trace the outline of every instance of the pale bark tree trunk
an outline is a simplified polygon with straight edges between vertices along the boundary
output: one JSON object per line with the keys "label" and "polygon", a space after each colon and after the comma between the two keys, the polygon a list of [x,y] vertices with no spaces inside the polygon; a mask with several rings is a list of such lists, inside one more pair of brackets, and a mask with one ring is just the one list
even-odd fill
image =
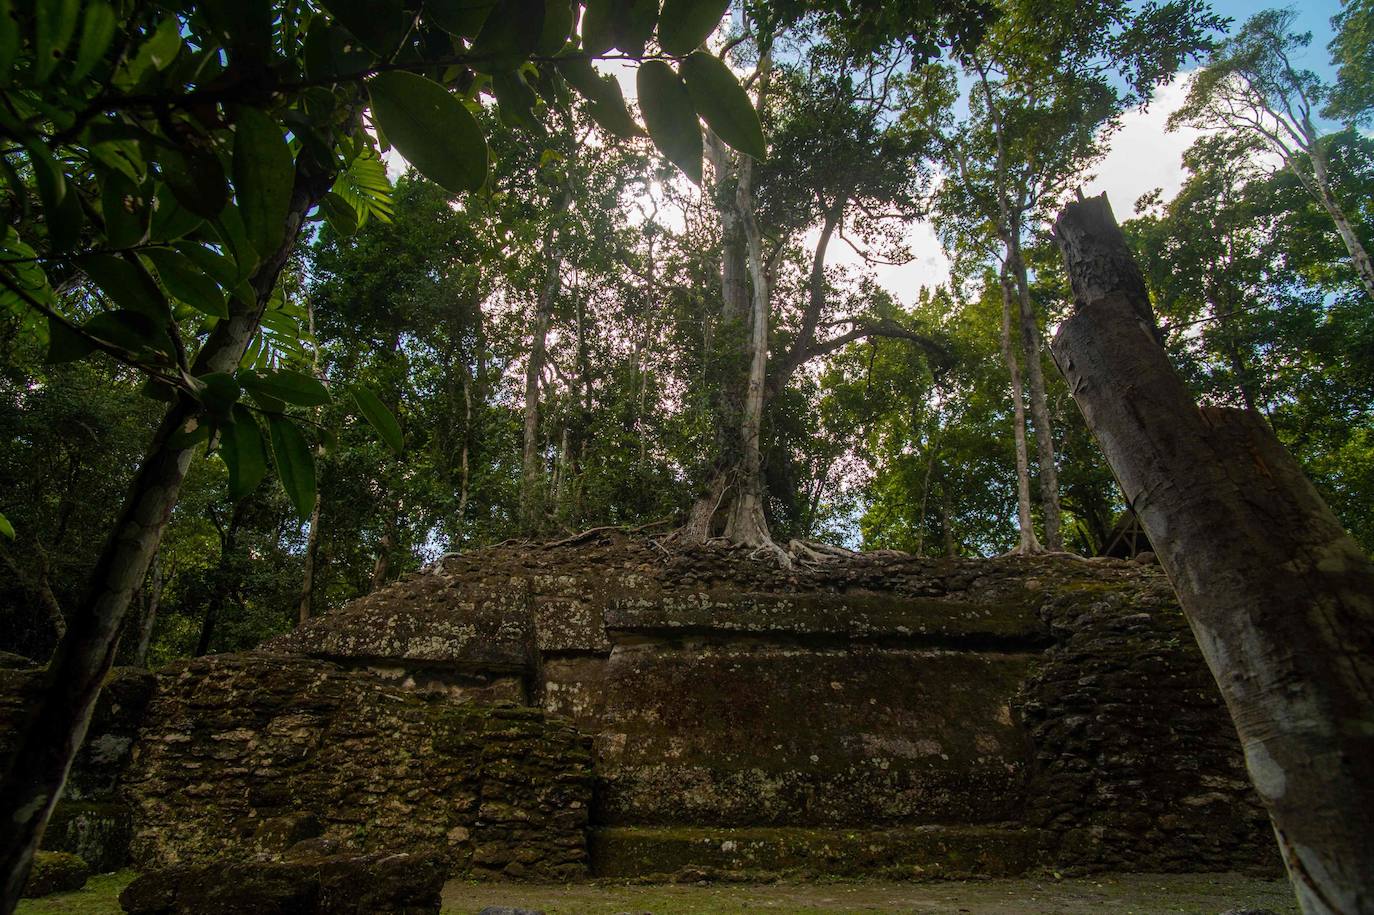
{"label": "pale bark tree trunk", "polygon": [[558,198],[543,236],[543,248],[546,259],[546,273],[535,306],[530,335],[531,344],[525,372],[523,445],[520,505],[522,522],[527,533],[537,529],[541,512],[539,492],[542,487],[543,467],[538,445],[539,419],[539,387],[545,361],[547,336],[554,306],[561,282],[562,253],[555,223],[557,217],[571,204],[571,193],[565,189]]}
{"label": "pale bark tree trunk", "polygon": [[1312,138],[1308,148],[1309,158],[1312,164],[1318,200],[1329,214],[1342,241],[1351,257],[1352,265],[1367,295],[1374,301],[1374,263],[1355,230],[1343,207],[1335,197],[1324,151],[1320,147],[1320,141],[1308,124],[1308,131]]}
{"label": "pale bark tree trunk", "polygon": [[388,581],[391,571],[392,554],[397,543],[395,518],[397,511],[391,511],[387,520],[382,535],[379,539],[376,557],[369,585],[369,593],[377,591]]}
{"label": "pale bark tree trunk", "polygon": [[752,160],[743,157],[738,169],[737,205],[745,235],[747,260],[752,284],[749,349],[749,370],[740,426],[741,456],[737,471],[736,490],[725,532],[725,537],[735,543],[771,548],[781,556],[786,554],[774,544],[769,533],[763,503],[760,438],[767,362],[770,290],[763,260],[761,233],[754,218],[752,188]]}
{"label": "pale bark tree trunk", "polygon": [[1000,278],[1002,298],[1001,349],[1010,377],[1013,407],[1015,459],[1016,463],[1019,542],[1015,553],[1037,553],[1041,548],[1035,534],[1031,512],[1030,477],[1026,438],[1026,420],[1022,380],[1019,362],[1012,339],[1012,299],[1011,280],[1004,268]]}
{"label": "pale bark tree trunk", "polygon": [[[132,595],[144,579],[175,504],[195,447],[170,444],[169,439],[202,414],[200,404],[182,395],[165,413],[91,573],[87,595],[69,616],[67,630],[45,672],[43,692],[20,727],[0,787],[0,868],[4,881],[0,912],[12,912],[20,896],[32,859],[53,808],[61,794],[72,761],[83,740],[96,699],[113,660],[120,630]],[[256,301],[235,304],[229,318],[218,323],[198,354],[192,374],[234,371],[256,329],[307,213],[329,189],[333,175],[312,173],[298,160],[283,245],[260,265],[249,281]]]}
{"label": "pale bark tree trunk", "polygon": [[1308,915],[1350,915],[1374,911],[1374,633],[1374,565],[1348,535],[1261,418],[1249,410],[1199,409],[1162,349],[1144,284],[1104,196],[1068,205],[1055,227],[1077,299],[1074,313],[1060,328],[1051,351],[1173,585],[1235,723],[1253,782],[1268,811],[1300,904]]}
{"label": "pale bark tree trunk", "polygon": [[1043,348],[1041,330],[1030,297],[1027,269],[1020,246],[1020,224],[1013,227],[1014,232],[1009,252],[1019,305],[1019,330],[1024,355],[1031,417],[1034,425],[1039,488],[1044,519],[1044,546],[1051,551],[1062,551],[1060,498],[1052,424],[1049,410],[1042,362]]}

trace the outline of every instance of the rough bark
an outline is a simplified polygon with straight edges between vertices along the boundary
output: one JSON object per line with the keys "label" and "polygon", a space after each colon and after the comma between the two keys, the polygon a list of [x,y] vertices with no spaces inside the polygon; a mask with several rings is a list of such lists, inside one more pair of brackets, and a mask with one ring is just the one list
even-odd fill
{"label": "rough bark", "polygon": [[1060,328],[1051,351],[1172,583],[1236,725],[1252,780],[1267,809],[1300,904],[1306,913],[1365,913],[1374,911],[1374,715],[1374,565],[1348,535],[1260,416],[1250,411],[1198,407],[1161,347],[1143,282],[1104,196],[1069,205],[1054,229],[1074,283],[1075,313]]}
{"label": "rough bark", "polygon": [[152,637],[160,604],[164,582],[160,554],[155,554],[152,560],[148,583],[145,590],[146,596],[146,603],[137,632],[137,643],[130,655],[130,664],[137,667],[146,666]]}
{"label": "rough bark", "polygon": [[1001,345],[1003,357],[1009,372],[1013,403],[1014,439],[1017,476],[1017,493],[1019,541],[1016,553],[1031,553],[1040,551],[1040,545],[1035,535],[1031,511],[1030,480],[1026,435],[1025,404],[1020,366],[1012,340],[1012,301],[1011,280],[1004,270],[1001,279],[1003,305],[1001,331]]}
{"label": "rough bark", "polygon": [[[43,691],[17,734],[0,786],[0,869],[4,879],[0,912],[12,912],[20,896],[35,850],[63,788],[72,761],[83,740],[94,705],[117,648],[118,635],[133,594],[146,576],[184,479],[194,446],[181,447],[168,440],[201,413],[199,404],[183,395],[170,407],[158,427],[93,569],[85,597],[68,617],[68,628],[45,672]],[[201,349],[192,368],[194,374],[234,371],[260,323],[261,317],[307,214],[328,189],[333,176],[312,170],[302,159],[298,162],[283,245],[259,266],[250,280],[255,300],[245,304],[236,299],[229,318],[218,323]]]}

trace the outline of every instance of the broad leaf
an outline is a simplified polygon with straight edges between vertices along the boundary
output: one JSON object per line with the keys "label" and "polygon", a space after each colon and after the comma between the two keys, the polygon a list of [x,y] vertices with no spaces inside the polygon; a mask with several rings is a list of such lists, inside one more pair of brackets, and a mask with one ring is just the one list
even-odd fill
{"label": "broad leaf", "polygon": [[568,58],[557,60],[557,70],[589,103],[589,112],[599,125],[613,135],[628,139],[644,135],[643,131],[628,113],[619,83],[613,77],[600,75],[586,58]]}
{"label": "broad leaf", "polygon": [[270,432],[271,448],[278,475],[283,487],[300,517],[308,517],[313,510],[316,491],[314,459],[306,440],[294,423],[281,415],[269,414],[267,418]]}
{"label": "broad leaf", "polygon": [[84,273],[120,308],[143,313],[156,320],[164,320],[170,315],[170,308],[161,291],[146,271],[134,263],[119,256],[106,254],[96,254],[82,257],[78,263]]}
{"label": "broad leaf", "polygon": [[440,85],[423,77],[403,71],[388,71],[369,80],[373,116],[392,144],[426,177],[454,193],[479,190],[486,181],[488,158],[486,141],[476,120],[463,104]]}
{"label": "broad leaf", "polygon": [[14,541],[16,535],[15,530],[10,521],[2,514],[0,514],[0,535]]}
{"label": "broad leaf", "polygon": [[537,133],[543,132],[543,125],[535,115],[533,110],[538,98],[519,72],[503,72],[492,75],[492,87],[498,103],[500,116],[504,124]]}
{"label": "broad leaf", "polygon": [[455,36],[473,38],[480,32],[487,17],[496,4],[496,0],[427,0],[424,4],[424,19]]}
{"label": "broad leaf", "polygon": [[658,42],[666,54],[679,57],[687,55],[698,48],[716,29],[729,7],[729,0],[664,0],[658,31]]}
{"label": "broad leaf", "polygon": [[163,181],[168,185],[180,204],[195,215],[206,219],[215,218],[225,207],[228,196],[223,168],[217,156],[198,146],[187,144],[176,148],[168,147],[157,150],[157,161]]}
{"label": "broad leaf", "polygon": [[112,6],[102,0],[91,0],[82,15],[82,30],[73,72],[71,77],[73,81],[80,80],[90,72],[109,48],[115,34],[116,18]]}
{"label": "broad leaf", "polygon": [[284,402],[300,406],[320,406],[331,402],[331,397],[327,388],[314,377],[290,370],[279,370],[274,372],[260,374],[247,372],[241,373],[239,379],[245,389],[253,393],[261,393]]}
{"label": "broad leaf", "polygon": [[651,138],[662,153],[675,164],[695,183],[701,184],[703,144],[701,131],[696,112],[686,85],[666,62],[658,60],[644,61],[639,69],[637,79],[638,95],[643,116]]}
{"label": "broad leaf", "polygon": [[144,313],[122,309],[99,313],[85,323],[81,329],[92,336],[136,354],[147,352],[170,358],[173,350],[172,342],[168,336],[165,325],[158,323]]}
{"label": "broad leaf", "polygon": [[555,54],[564,48],[568,41],[573,28],[575,14],[573,6],[568,0],[545,0],[545,6],[542,29],[536,49],[539,54],[550,55]]}
{"label": "broad leaf", "polygon": [[38,0],[34,4],[35,28],[34,80],[41,83],[46,80],[58,63],[66,56],[65,52],[75,32],[79,19],[80,0]]}
{"label": "broad leaf", "polygon": [[360,40],[364,46],[378,56],[385,57],[395,52],[405,34],[407,23],[404,7],[400,0],[328,0],[322,4],[334,17]]}
{"label": "broad leaf", "polygon": [[240,108],[235,129],[233,156],[233,179],[237,203],[249,241],[262,258],[270,257],[279,249],[285,236],[286,222],[294,180],[294,165],[290,149],[279,126],[261,110],[245,106]]}
{"label": "broad leaf", "polygon": [[96,347],[84,336],[76,332],[65,323],[49,316],[48,323],[48,347],[44,362],[51,364],[57,364],[79,360],[95,351]]}
{"label": "broad leaf", "polygon": [[18,22],[15,17],[13,0],[0,0],[0,86],[7,85],[13,64],[18,54],[21,43],[21,36]]}
{"label": "broad leaf", "polygon": [[106,236],[110,246],[116,248],[132,247],[146,241],[152,209],[139,188],[122,172],[112,171],[106,177],[101,190],[101,210],[105,225]]}
{"label": "broad leaf", "polygon": [[264,444],[258,424],[251,411],[241,404],[233,406],[232,415],[233,422],[222,425],[219,454],[227,466],[229,478],[229,493],[231,500],[236,501],[251,493],[263,479],[267,468]]}
{"label": "broad leaf", "polygon": [[403,435],[399,424],[392,413],[371,390],[356,385],[351,390],[354,400],[362,414],[378,433],[383,442],[394,452],[399,455],[403,450]]}
{"label": "broad leaf", "polygon": [[470,63],[479,72],[494,73],[516,69],[538,46],[543,32],[545,12],[545,0],[499,0],[487,17],[469,52]]}
{"label": "broad leaf", "polygon": [[198,377],[201,387],[199,393],[199,398],[210,414],[218,419],[227,419],[238,400],[241,389],[234,376],[223,372],[212,372]]}
{"label": "broad leaf", "polygon": [[766,144],[757,114],[747,94],[726,65],[718,58],[704,51],[696,51],[681,63],[681,72],[695,109],[718,136],[731,147],[758,160],[766,158]]}
{"label": "broad leaf", "polygon": [[203,269],[179,253],[166,249],[149,249],[144,253],[156,270],[163,284],[175,299],[205,314],[226,319],[229,315],[224,293]]}

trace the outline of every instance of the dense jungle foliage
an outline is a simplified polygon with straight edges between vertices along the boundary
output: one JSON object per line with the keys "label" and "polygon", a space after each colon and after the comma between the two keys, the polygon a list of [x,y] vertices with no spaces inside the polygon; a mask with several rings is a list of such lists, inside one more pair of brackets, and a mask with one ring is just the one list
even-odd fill
{"label": "dense jungle foliage", "polygon": [[[729,62],[756,108],[768,157],[747,157],[753,139],[712,120],[696,157],[639,73],[639,102],[653,142],[606,101],[619,87],[519,101],[536,74],[467,86],[465,108],[490,145],[490,173],[455,176],[413,154],[414,170],[375,128],[317,210],[287,262],[243,368],[300,382],[284,393],[243,385],[264,428],[237,465],[223,458],[243,442],[215,433],[196,451],[165,536],[125,623],[121,652],[154,660],[248,647],[451,551],[614,524],[667,533],[732,486],[747,491],[749,441],[735,454],[758,325],[747,317],[762,291],[766,313],[756,467],[767,531],[778,544],[796,538],[930,555],[992,555],[1033,542],[1091,555],[1105,548],[1125,506],[1042,343],[1072,304],[1046,222],[1100,160],[1122,118],[1180,72],[1202,66],[1180,120],[1206,128],[1187,154],[1181,191],[1144,197],[1125,228],[1145,269],[1171,355],[1201,399],[1260,410],[1364,547],[1374,546],[1374,301],[1349,241],[1374,242],[1374,143],[1368,135],[1370,3],[1352,0],[1337,19],[1329,82],[1260,59],[1304,43],[1282,12],[1226,23],[1197,2],[996,3],[913,26],[825,6],[751,5],[732,11],[708,46]],[[170,209],[120,229],[118,193],[77,203],[127,242],[102,246],[146,253],[127,262],[49,265],[51,317],[6,287],[0,326],[0,648],[42,659],[65,626],[165,405],[147,372],[106,352],[59,352],[59,333],[34,332],[35,322],[84,321],[124,305],[127,265],[171,295],[188,341],[242,276],[197,281],[185,248],[154,245]],[[48,250],[24,230],[30,209],[58,208],[34,145],[6,142],[4,271],[17,278]],[[1255,109],[1281,122],[1286,98],[1308,112],[1309,141],[1275,149],[1266,135],[1221,118],[1206,93],[1248,86]],[[943,253],[953,266],[949,281],[903,300],[876,282],[876,265]],[[920,220],[933,224],[941,252],[911,247]],[[706,536],[731,535],[708,511]],[[128,328],[100,338],[126,348]],[[313,380],[338,396],[311,396]]]}

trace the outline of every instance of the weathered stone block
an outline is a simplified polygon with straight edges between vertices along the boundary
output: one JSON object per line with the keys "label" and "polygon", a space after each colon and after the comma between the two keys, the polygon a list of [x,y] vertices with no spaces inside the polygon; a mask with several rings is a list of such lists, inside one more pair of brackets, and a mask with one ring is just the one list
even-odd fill
{"label": "weathered stone block", "polygon": [[87,865],[78,855],[65,852],[39,851],[35,855],[23,894],[27,898],[38,898],[56,893],[77,890],[84,886],[91,873]]}

